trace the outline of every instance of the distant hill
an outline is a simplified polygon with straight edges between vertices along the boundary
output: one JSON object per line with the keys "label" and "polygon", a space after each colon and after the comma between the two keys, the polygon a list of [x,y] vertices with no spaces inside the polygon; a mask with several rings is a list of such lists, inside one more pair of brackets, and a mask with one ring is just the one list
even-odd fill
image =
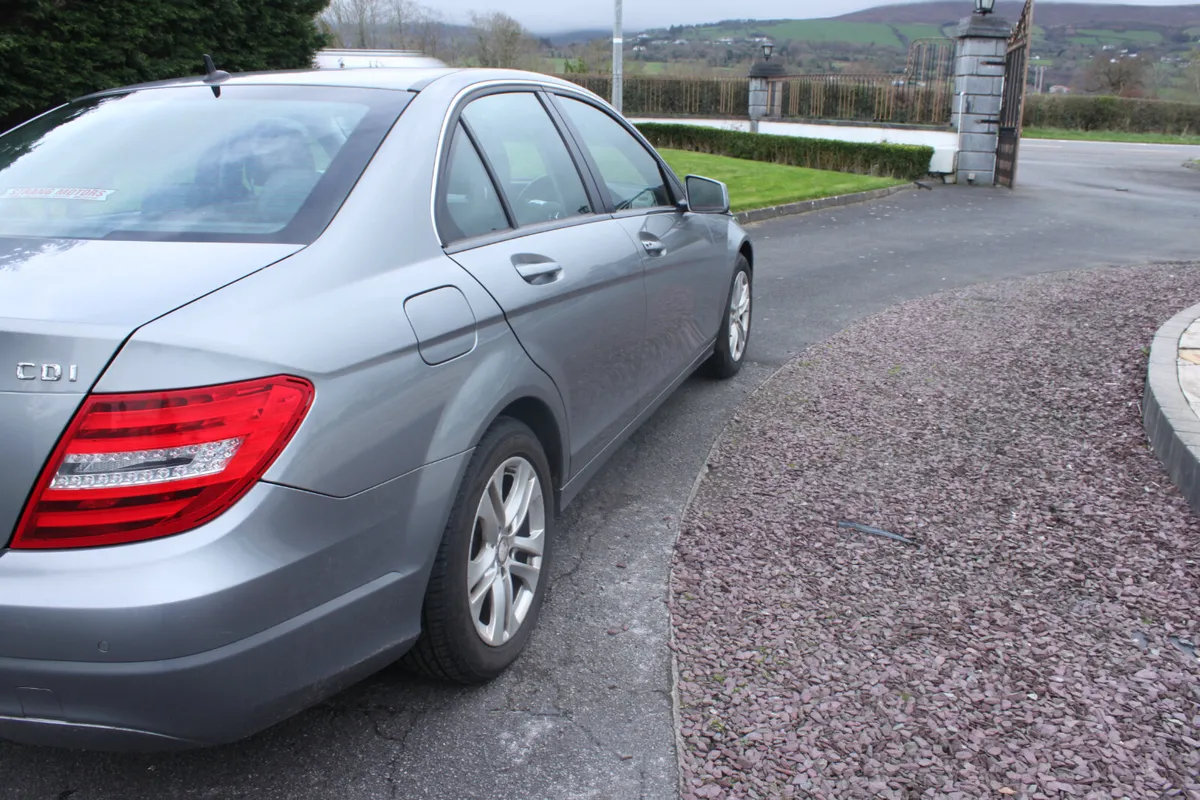
{"label": "distant hill", "polygon": [[[1200,26],[1200,5],[1174,6],[1149,6],[1037,2],[1034,13],[1035,23],[1042,26],[1083,26],[1112,27],[1127,25],[1139,28],[1148,26],[1178,28]],[[882,6],[840,16],[834,19],[848,22],[896,24],[929,24],[940,25],[954,22],[967,15],[970,6],[959,0],[933,0],[935,1]],[[1024,3],[1017,0],[1000,0],[996,5],[996,14],[1013,21],[1019,16]]]}
{"label": "distant hill", "polygon": [[551,33],[537,34],[550,42],[555,47],[561,47],[573,44],[580,44],[600,39],[610,39],[612,35],[612,28],[605,29],[586,29]]}
{"label": "distant hill", "polygon": [[[655,41],[702,42],[720,45],[754,42],[766,38],[778,44],[792,43],[828,52],[832,46],[880,51],[906,51],[913,39],[953,36],[956,24],[970,13],[971,5],[961,0],[935,0],[928,2],[880,6],[828,19],[770,20],[731,19],[713,23],[682,26],[646,31],[642,36]],[[1035,46],[1050,48],[1056,55],[1074,58],[1106,48],[1147,50],[1159,57],[1186,53],[1200,38],[1200,5],[1174,6],[1107,5],[1095,3],[1049,2],[1042,0],[1035,7]],[[1024,0],[998,0],[995,14],[1015,23],[1022,10]]]}

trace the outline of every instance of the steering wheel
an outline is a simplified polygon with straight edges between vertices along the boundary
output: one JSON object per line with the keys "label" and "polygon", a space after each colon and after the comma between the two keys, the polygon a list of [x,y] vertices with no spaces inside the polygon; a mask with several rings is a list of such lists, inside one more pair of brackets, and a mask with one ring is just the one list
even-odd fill
{"label": "steering wheel", "polygon": [[567,215],[561,200],[553,197],[557,192],[556,187],[549,175],[543,175],[530,183],[520,192],[515,202],[516,206],[525,206],[537,209],[537,215],[541,221],[546,221],[562,219]]}
{"label": "steering wheel", "polygon": [[553,195],[555,188],[554,183],[548,174],[536,178],[531,182],[521,191],[516,200],[516,203],[523,205],[528,203],[535,199],[541,199],[551,200],[551,196],[544,196],[541,198],[537,198],[537,193],[548,187]]}

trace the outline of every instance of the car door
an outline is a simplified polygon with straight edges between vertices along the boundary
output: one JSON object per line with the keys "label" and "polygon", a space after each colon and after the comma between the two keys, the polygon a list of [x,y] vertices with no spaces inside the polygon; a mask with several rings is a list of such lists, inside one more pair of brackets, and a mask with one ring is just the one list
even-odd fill
{"label": "car door", "polygon": [[584,151],[606,204],[640,250],[646,270],[647,314],[646,349],[642,370],[646,404],[651,402],[697,360],[718,333],[732,275],[726,242],[727,224],[714,224],[713,217],[687,212],[677,202],[683,193],[658,159],[629,129],[627,124],[599,105],[565,93],[555,94],[555,104]]}
{"label": "car door", "polygon": [[642,258],[618,221],[597,212],[598,192],[537,92],[509,88],[470,98],[457,116],[437,196],[439,232],[449,255],[493,294],[528,355],[555,381],[568,416],[572,476],[593,458],[634,419],[639,408],[646,316]]}

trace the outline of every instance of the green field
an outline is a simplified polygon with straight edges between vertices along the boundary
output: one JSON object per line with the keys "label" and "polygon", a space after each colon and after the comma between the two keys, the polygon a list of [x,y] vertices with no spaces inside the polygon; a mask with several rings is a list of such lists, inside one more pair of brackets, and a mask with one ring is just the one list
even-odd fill
{"label": "green field", "polygon": [[1078,30],[1079,35],[1093,37],[1114,43],[1121,42],[1132,42],[1148,44],[1162,43],[1163,38],[1159,31],[1141,30],[1118,31],[1112,30]]}
{"label": "green field", "polygon": [[921,38],[938,38],[943,36],[941,28],[936,25],[914,24],[896,25],[897,30],[905,37],[910,40]]}
{"label": "green field", "polygon": [[659,149],[662,155],[681,178],[688,174],[701,175],[725,182],[728,186],[733,210],[738,211],[769,207],[788,203],[884,188],[905,183],[901,180],[781,165],[671,149]]}
{"label": "green field", "polygon": [[1053,139],[1079,141],[1113,142],[1155,144],[1200,145],[1200,135],[1191,135],[1187,136],[1143,133],[1130,133],[1115,131],[1086,131],[1051,128],[1031,128],[1023,128],[1022,136],[1035,139]]}
{"label": "green field", "polygon": [[1104,45],[1133,47],[1159,44],[1163,43],[1163,36],[1159,31],[1139,30],[1119,31],[1113,30],[1089,29],[1078,31],[1076,35],[1069,37],[1070,42],[1083,45]]}
{"label": "green field", "polygon": [[[787,21],[766,21],[749,26],[743,25],[718,25],[697,27],[685,30],[683,35],[687,38],[711,40],[723,38],[744,38],[756,35],[769,36],[773,41],[843,42],[884,47],[902,48],[902,43],[890,26],[882,23],[862,23],[833,20],[791,20]],[[923,35],[938,35],[936,26],[914,25],[904,27],[929,32]]]}

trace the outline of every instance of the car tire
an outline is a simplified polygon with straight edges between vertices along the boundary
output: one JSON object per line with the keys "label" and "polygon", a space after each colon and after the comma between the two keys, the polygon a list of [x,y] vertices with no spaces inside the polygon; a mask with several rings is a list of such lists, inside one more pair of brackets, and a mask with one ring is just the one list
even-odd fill
{"label": "car tire", "polygon": [[[525,424],[503,416],[488,429],[475,449],[456,498],[433,565],[422,609],[422,634],[403,660],[407,666],[428,677],[466,684],[484,683],[500,675],[518,658],[536,624],[548,581],[554,510],[553,493],[548,462],[538,439]],[[524,486],[530,493],[522,516],[519,488]]]}
{"label": "car tire", "polygon": [[[731,378],[740,371],[748,345],[752,324],[752,273],[747,259],[740,253],[737,258],[713,355],[706,362],[706,371],[710,376],[721,379]],[[740,341],[734,336],[734,326],[736,325]]]}

